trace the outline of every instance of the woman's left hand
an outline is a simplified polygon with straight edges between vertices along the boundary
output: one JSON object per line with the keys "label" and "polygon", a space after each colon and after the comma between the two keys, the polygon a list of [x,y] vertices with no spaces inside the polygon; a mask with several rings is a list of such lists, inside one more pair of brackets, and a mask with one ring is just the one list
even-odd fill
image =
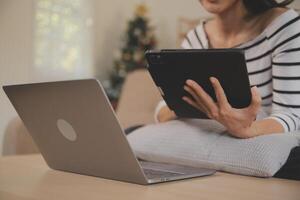
{"label": "woman's left hand", "polygon": [[257,136],[257,132],[252,124],[255,120],[261,106],[261,98],[256,86],[251,89],[252,97],[252,101],[249,107],[241,109],[232,108],[228,101],[225,93],[220,83],[217,79],[212,77],[210,80],[214,89],[217,99],[216,103],[203,89],[199,84],[192,80],[188,80],[183,88],[190,94],[191,94],[194,100],[188,97],[183,97],[183,100],[192,106],[201,111],[207,114],[208,117],[217,121],[225,126],[230,134],[235,137],[242,138],[249,138]]}

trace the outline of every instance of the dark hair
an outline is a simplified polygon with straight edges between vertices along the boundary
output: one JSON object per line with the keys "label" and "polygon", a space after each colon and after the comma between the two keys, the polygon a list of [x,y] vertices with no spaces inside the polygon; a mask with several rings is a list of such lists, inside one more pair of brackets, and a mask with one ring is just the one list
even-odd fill
{"label": "dark hair", "polygon": [[294,1],[295,0],[286,0],[282,1],[279,3],[275,0],[243,0],[243,2],[248,11],[252,14],[257,15],[255,14],[260,14],[270,9],[278,7],[284,7],[288,5]]}

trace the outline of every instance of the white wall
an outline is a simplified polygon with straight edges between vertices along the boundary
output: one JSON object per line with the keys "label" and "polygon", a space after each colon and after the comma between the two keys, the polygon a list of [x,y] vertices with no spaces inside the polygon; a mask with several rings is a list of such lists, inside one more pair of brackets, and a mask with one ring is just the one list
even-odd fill
{"label": "white wall", "polygon": [[[0,0],[0,85],[26,82],[30,80],[30,69],[32,65],[32,27],[33,5],[31,0],[22,1],[20,0]],[[2,139],[7,124],[16,114],[16,113],[0,87],[0,156],[2,151]]]}

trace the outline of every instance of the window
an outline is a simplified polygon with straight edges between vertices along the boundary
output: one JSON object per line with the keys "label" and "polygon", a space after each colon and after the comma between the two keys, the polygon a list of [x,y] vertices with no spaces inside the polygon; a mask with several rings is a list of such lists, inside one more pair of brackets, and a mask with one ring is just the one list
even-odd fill
{"label": "window", "polygon": [[41,75],[61,77],[67,75],[78,77],[87,73],[91,68],[92,63],[91,38],[90,30],[92,26],[91,10],[89,4],[92,1],[82,0],[36,0],[35,7],[36,11],[35,16],[34,45],[35,48],[34,53],[34,62],[35,70]]}

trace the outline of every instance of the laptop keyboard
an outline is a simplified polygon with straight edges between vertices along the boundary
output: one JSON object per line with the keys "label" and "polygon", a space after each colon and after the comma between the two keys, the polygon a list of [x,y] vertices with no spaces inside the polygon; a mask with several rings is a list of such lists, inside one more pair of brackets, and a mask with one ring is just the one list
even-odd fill
{"label": "laptop keyboard", "polygon": [[181,173],[170,172],[166,171],[160,171],[147,168],[145,168],[143,169],[145,174],[147,177],[148,178],[150,179],[154,178],[158,178],[171,177],[182,175]]}

